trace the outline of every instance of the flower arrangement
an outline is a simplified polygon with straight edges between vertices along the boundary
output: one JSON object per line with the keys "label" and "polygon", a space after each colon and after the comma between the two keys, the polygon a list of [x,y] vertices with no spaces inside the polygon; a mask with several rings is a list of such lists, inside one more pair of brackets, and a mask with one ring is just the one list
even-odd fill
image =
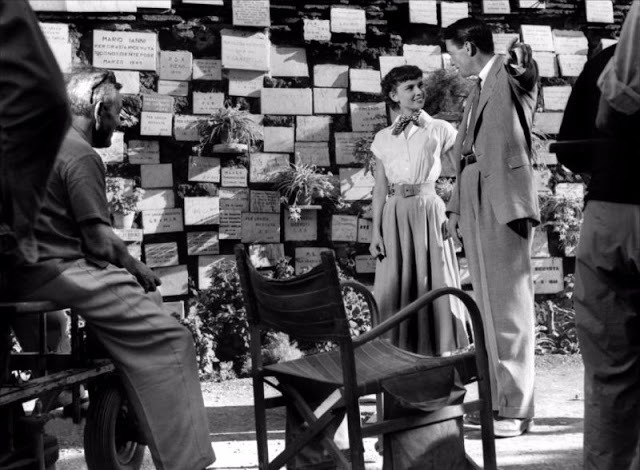
{"label": "flower arrangement", "polygon": [[107,177],[105,181],[108,205],[110,211],[113,217],[116,228],[131,228],[137,208],[144,194],[144,190],[138,187],[133,187],[127,184],[127,180],[119,177]]}
{"label": "flower arrangement", "polygon": [[201,150],[210,145],[213,145],[213,151],[242,153],[246,151],[263,137],[258,126],[249,113],[238,106],[226,106],[220,108],[208,117],[201,120],[198,124],[198,132],[200,136],[200,146]]}

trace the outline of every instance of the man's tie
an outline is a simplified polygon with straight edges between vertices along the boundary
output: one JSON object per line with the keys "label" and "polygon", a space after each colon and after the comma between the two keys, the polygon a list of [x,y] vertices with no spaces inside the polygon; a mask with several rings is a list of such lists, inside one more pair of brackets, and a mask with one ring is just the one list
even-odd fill
{"label": "man's tie", "polygon": [[474,94],[471,106],[470,116],[462,148],[462,156],[473,153],[473,146],[475,138],[475,129],[477,118],[477,113],[481,91],[481,80],[479,77],[476,83],[476,88],[473,90]]}
{"label": "man's tie", "polygon": [[392,135],[398,135],[403,132],[409,123],[412,122],[416,125],[418,125],[421,112],[417,111],[413,113],[414,114],[401,116],[396,123],[392,132]]}

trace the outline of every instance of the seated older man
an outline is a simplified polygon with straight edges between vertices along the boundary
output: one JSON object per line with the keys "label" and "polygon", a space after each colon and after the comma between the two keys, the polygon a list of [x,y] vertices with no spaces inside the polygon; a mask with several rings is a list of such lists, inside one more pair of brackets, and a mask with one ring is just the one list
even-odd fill
{"label": "seated older man", "polygon": [[[72,125],[63,142],[49,180],[42,210],[35,227],[39,253],[38,261],[25,266],[16,273],[14,290],[25,300],[48,299],[66,305],[82,316],[110,355],[120,374],[157,468],[165,470],[202,470],[215,460],[209,437],[208,424],[198,377],[194,345],[191,334],[163,309],[161,294],[155,288],[161,283],[153,271],[130,255],[125,245],[113,232],[105,192],[105,170],[102,160],[92,147],[103,148],[110,146],[113,132],[118,127],[122,102],[113,72],[91,70],[75,74],[68,80],[67,91],[71,107]],[[27,328],[15,328],[20,341],[29,341]]]}

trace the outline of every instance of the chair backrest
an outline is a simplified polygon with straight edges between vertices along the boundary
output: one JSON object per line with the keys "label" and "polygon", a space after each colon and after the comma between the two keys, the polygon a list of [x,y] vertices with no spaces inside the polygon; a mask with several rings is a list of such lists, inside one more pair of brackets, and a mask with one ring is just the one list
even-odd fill
{"label": "chair backrest", "polygon": [[278,280],[265,277],[257,271],[250,261],[243,245],[239,244],[234,249],[249,323],[262,328],[272,328],[286,333],[294,338],[312,341],[344,341],[350,337],[349,329],[333,253],[329,251],[321,253],[321,264],[303,274],[287,279]]}

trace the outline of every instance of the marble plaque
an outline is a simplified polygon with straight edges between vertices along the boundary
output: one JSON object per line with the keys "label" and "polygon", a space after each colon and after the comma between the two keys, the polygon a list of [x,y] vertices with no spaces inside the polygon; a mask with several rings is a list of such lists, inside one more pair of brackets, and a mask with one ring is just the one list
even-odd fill
{"label": "marble plaque", "polygon": [[141,121],[140,134],[143,136],[172,136],[172,129],[173,115],[169,113],[164,113],[141,111]]}
{"label": "marble plaque", "polygon": [[554,41],[555,51],[558,54],[578,54],[587,55],[589,46],[587,38],[582,31],[564,30],[553,30],[552,32]]}
{"label": "marble plaque", "polygon": [[270,12],[270,0],[233,0],[232,6],[233,16],[233,26],[265,26],[267,27],[271,25]]}
{"label": "marble plaque", "polygon": [[511,12],[509,0],[483,0],[482,5],[484,14],[510,14]]}
{"label": "marble plaque", "polygon": [[613,0],[586,0],[586,14],[587,22],[592,23],[603,23],[614,24],[614,17]]}
{"label": "marble plaque", "polygon": [[305,41],[330,41],[331,37],[330,20],[310,19],[305,18],[303,21],[303,36]]}
{"label": "marble plaque", "polygon": [[141,211],[163,209],[171,209],[175,207],[175,195],[172,189],[146,189],[141,201],[137,205],[137,209]]}
{"label": "marble plaque", "polygon": [[360,274],[375,273],[376,265],[376,260],[373,256],[369,255],[355,255],[355,264],[356,272]]}
{"label": "marble plaque", "polygon": [[246,168],[242,167],[223,167],[221,171],[221,183],[223,187],[247,187],[247,182],[248,172]]}
{"label": "marble plaque", "polygon": [[531,254],[532,257],[550,257],[548,245],[548,235],[546,230],[542,229],[536,229],[534,232]]}
{"label": "marble plaque", "polygon": [[443,68],[442,59],[442,55],[440,46],[423,45],[405,44],[403,47],[403,56],[405,57],[407,64],[417,66],[424,72],[430,72],[442,69]]}
{"label": "marble plaque", "polygon": [[145,244],[144,248],[145,254],[145,264],[151,268],[169,266],[174,266],[179,264],[177,242],[168,242],[166,243],[161,243]]}
{"label": "marble plaque", "polygon": [[48,43],[55,42],[60,42],[69,43],[69,24],[63,23],[46,23],[40,22],[39,25]]}
{"label": "marble plaque", "polygon": [[168,188],[173,186],[172,164],[149,164],[149,165],[140,165],[141,181],[141,188]]}
{"label": "marble plaque", "polygon": [[29,0],[29,4],[34,11],[53,11],[62,12],[66,11],[66,1],[60,0]]}
{"label": "marble plaque", "polygon": [[268,183],[272,181],[275,173],[282,170],[289,168],[290,164],[289,155],[280,153],[258,153],[250,154],[250,182],[255,183]]}
{"label": "marble plaque", "polygon": [[242,211],[230,211],[221,211],[220,214],[219,239],[241,239],[241,231]]}
{"label": "marble plaque", "polygon": [[307,60],[306,49],[298,47],[286,47],[271,45],[271,55],[270,59],[271,63],[270,75],[274,77],[309,77],[309,70]]}
{"label": "marble plaque", "polygon": [[104,163],[115,163],[124,161],[124,136],[123,132],[117,131],[112,134],[110,147],[106,148],[99,148],[93,149],[99,154],[102,159]]}
{"label": "marble plaque", "polygon": [[519,33],[492,33],[493,40],[494,44],[494,49],[497,54],[507,54],[509,46],[515,38],[519,39]]}
{"label": "marble plaque", "polygon": [[329,248],[323,247],[296,247],[294,256],[295,264],[295,274],[298,275],[303,273],[321,263],[321,252],[328,251],[334,251]]}
{"label": "marble plaque", "polygon": [[409,0],[409,21],[412,23],[416,23],[436,25],[438,24],[437,8],[437,2],[434,0]]}
{"label": "marble plaque", "polygon": [[250,211],[257,213],[280,213],[280,195],[278,191],[273,191],[251,190],[250,193]]}
{"label": "marble plaque", "polygon": [[333,214],[331,222],[331,241],[337,241],[356,242],[358,237],[357,235],[358,231],[358,217],[354,215],[343,215]]}
{"label": "marble plaque", "polygon": [[93,55],[92,66],[99,68],[126,70],[144,70],[155,71],[157,67],[157,33],[110,31],[95,29],[93,33]]}
{"label": "marble plaque", "polygon": [[184,81],[179,81],[167,80],[159,79],[157,86],[158,94],[164,95],[184,97],[188,96],[189,90],[188,82]]}
{"label": "marble plaque", "polygon": [[235,263],[234,255],[228,254],[230,255],[200,256],[198,258],[198,289],[202,290],[210,287],[212,282],[213,269],[222,265]]}
{"label": "marble plaque", "polygon": [[201,232],[187,232],[187,253],[189,256],[212,255],[219,254],[219,239],[218,232],[212,231],[203,231]]}
{"label": "marble plaque", "polygon": [[532,258],[534,290],[535,294],[552,294],[560,292],[564,289],[564,279],[562,262],[562,258]]}
{"label": "marble plaque", "polygon": [[175,115],[174,122],[174,137],[176,141],[199,141],[200,137],[197,126],[201,119],[199,116],[189,115]]}
{"label": "marble plaque", "polygon": [[440,3],[441,11],[441,27],[445,28],[458,20],[469,16],[469,4],[466,2],[451,2],[443,1]]}
{"label": "marble plaque", "polygon": [[564,111],[570,96],[572,89],[568,84],[567,86],[544,86],[542,89],[544,100],[544,109],[550,111]]}
{"label": "marble plaque", "polygon": [[584,185],[581,183],[557,183],[555,187],[555,195],[569,199],[577,199],[581,200],[584,199],[585,190],[584,189]]}
{"label": "marble plaque", "polygon": [[305,142],[313,141],[314,142],[328,142],[330,137],[330,132],[331,116],[298,116],[296,120],[296,141]]}
{"label": "marble plaque", "polygon": [[356,149],[358,142],[369,135],[371,133],[365,132],[334,132],[335,146],[335,152],[336,164],[341,165],[347,165],[356,162],[355,155],[354,153]]}
{"label": "marble plaque", "polygon": [[220,59],[209,59],[204,58],[200,59],[193,59],[192,80],[202,80],[215,81],[222,80],[222,63]]}
{"label": "marble plaque", "polygon": [[370,173],[365,174],[365,168],[340,168],[339,172],[341,193],[345,200],[371,200],[373,188],[375,184],[375,180],[372,174]]}
{"label": "marble plaque", "polygon": [[383,78],[387,75],[389,71],[396,67],[402,66],[407,64],[407,59],[403,56],[379,56],[379,61],[380,77]]}
{"label": "marble plaque", "polygon": [[73,51],[72,46],[69,42],[55,41],[50,41],[49,45],[56,61],[59,67],[63,73],[71,72],[73,65]]}
{"label": "marble plaque", "polygon": [[125,94],[140,94],[140,72],[136,71],[114,71],[117,82],[121,84],[122,88],[120,89],[120,93]]}
{"label": "marble plaque", "polygon": [[522,41],[532,47],[532,51],[545,51],[552,52],[556,50],[553,42],[553,38],[550,25],[531,25],[523,24],[521,25]]}
{"label": "marble plaque", "polygon": [[318,233],[317,210],[306,210],[302,209],[300,220],[296,221],[290,220],[292,219],[285,214],[285,241],[313,241],[318,239]]}
{"label": "marble plaque", "polygon": [[203,225],[218,224],[220,212],[219,197],[184,197],[184,225]]}
{"label": "marble plaque", "polygon": [[349,67],[345,65],[329,64],[319,64],[314,66],[313,71],[314,86],[318,87],[347,88],[349,81]]}
{"label": "marble plaque", "polygon": [[587,61],[587,56],[585,55],[563,54],[558,55],[558,59],[560,75],[564,77],[575,77],[579,76],[583,69]]}
{"label": "marble plaque", "polygon": [[314,114],[348,114],[348,96],[346,88],[313,88]]}
{"label": "marble plaque", "polygon": [[369,103],[350,103],[352,130],[356,132],[365,131],[374,131],[377,126],[381,125],[386,126],[387,124],[387,118],[386,105],[384,102],[376,103],[371,102]]}
{"label": "marble plaque", "polygon": [[185,316],[185,307],[183,301],[173,301],[171,302],[163,302],[163,310],[172,316],[179,319],[183,319]]}
{"label": "marble plaque", "polygon": [[223,210],[249,212],[249,188],[219,188],[220,209]]}
{"label": "marble plaque", "polygon": [[350,79],[350,91],[355,92],[360,92],[374,94],[381,94],[380,75],[380,71],[369,69],[355,69],[351,68],[349,73]]}
{"label": "marble plaque", "polygon": [[221,179],[220,158],[191,156],[189,158],[188,179],[190,181],[199,182],[220,183]]}
{"label": "marble plaque", "polygon": [[326,167],[330,166],[329,147],[329,142],[296,142],[295,147],[296,158],[299,158],[302,163]]}
{"label": "marble plaque", "polygon": [[331,27],[331,31],[335,33],[366,34],[366,17],[365,10],[361,9],[349,8],[331,7],[330,13]]}
{"label": "marble plaque", "polygon": [[312,115],[312,93],[311,89],[305,88],[263,88],[261,95],[261,108],[263,114],[286,115]]}
{"label": "marble plaque", "polygon": [[556,57],[555,53],[549,52],[533,52],[532,55],[538,66],[539,76],[548,78],[551,77],[556,77],[558,74],[558,70]]}
{"label": "marble plaque", "polygon": [[157,94],[143,94],[142,111],[146,111],[160,113],[173,113],[174,109],[174,98],[170,96],[163,95]]}
{"label": "marble plaque", "polygon": [[143,238],[143,230],[139,229],[115,229],[114,227],[113,231],[120,239],[126,243],[131,242],[142,242]]}
{"label": "marble plaque", "polygon": [[229,89],[228,91],[230,96],[242,96],[246,97],[259,98],[264,87],[264,83],[265,73],[260,71],[240,70],[230,69],[227,73],[229,81]]}
{"label": "marble plaque", "polygon": [[372,236],[373,224],[372,219],[360,218],[358,219],[357,240],[358,243],[364,243],[369,244],[372,240]]}
{"label": "marble plaque", "polygon": [[221,31],[222,63],[223,68],[249,70],[268,71],[270,67],[269,61],[270,55],[270,42],[267,36],[264,32],[253,32],[225,29]]}
{"label": "marble plaque", "polygon": [[[264,152],[285,152],[292,153],[294,150],[294,146],[295,128],[291,127],[264,127]],[[300,119],[299,115],[298,119]]]}
{"label": "marble plaque", "polygon": [[276,266],[279,260],[285,258],[284,247],[283,243],[276,243],[272,244],[261,244],[251,245],[248,247],[250,262],[257,268],[264,268]]}
{"label": "marble plaque", "polygon": [[186,81],[191,79],[192,75],[192,53],[188,51],[160,51],[160,65],[159,78],[165,80]]}
{"label": "marble plaque", "polygon": [[562,122],[563,114],[562,112],[539,112],[534,115],[534,123],[533,125],[534,129],[547,134],[557,134],[559,131]]}
{"label": "marble plaque", "polygon": [[546,7],[546,0],[519,0],[519,8],[524,9],[545,9]]}
{"label": "marble plaque", "polygon": [[186,265],[180,265],[176,266],[155,268],[154,271],[158,276],[162,283],[158,288],[163,297],[184,295],[188,295],[188,271]]}
{"label": "marble plaque", "polygon": [[212,114],[220,108],[224,107],[225,94],[220,92],[192,92],[193,106],[193,113],[197,115],[207,115]]}
{"label": "marble plaque", "polygon": [[268,213],[256,213],[244,212],[241,217],[241,239],[242,243],[280,243],[280,214]]}
{"label": "marble plaque", "polygon": [[173,232],[180,232],[184,230],[183,221],[182,209],[178,208],[174,208],[170,209],[158,209],[142,210],[142,221],[144,234],[162,233]]}

